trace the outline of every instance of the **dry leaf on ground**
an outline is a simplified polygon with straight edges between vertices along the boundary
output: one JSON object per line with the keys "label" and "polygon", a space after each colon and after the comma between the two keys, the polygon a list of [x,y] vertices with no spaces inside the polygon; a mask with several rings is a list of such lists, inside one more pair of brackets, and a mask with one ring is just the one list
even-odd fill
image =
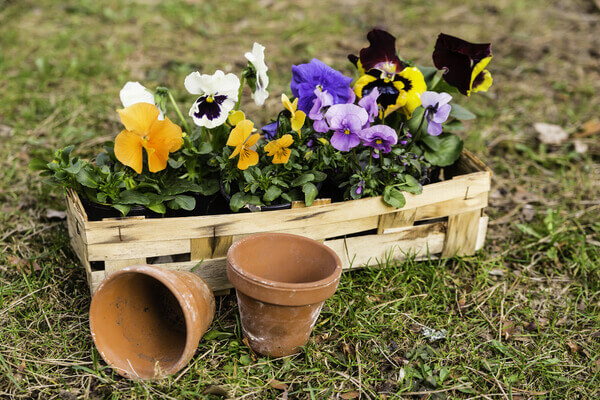
{"label": "dry leaf on ground", "polygon": [[349,391],[351,392],[347,392],[340,395],[341,398],[346,400],[349,399],[355,399],[359,397],[359,392],[357,391]]}
{"label": "dry leaf on ground", "polygon": [[535,123],[534,126],[535,129],[538,133],[538,138],[541,142],[545,144],[556,145],[560,145],[567,141],[569,134],[561,127],[557,125],[550,124],[544,123]]}
{"label": "dry leaf on ground", "polygon": [[581,131],[575,134],[574,137],[578,138],[582,138],[594,135],[595,134],[600,133],[600,120],[591,120],[584,123],[581,127]]}

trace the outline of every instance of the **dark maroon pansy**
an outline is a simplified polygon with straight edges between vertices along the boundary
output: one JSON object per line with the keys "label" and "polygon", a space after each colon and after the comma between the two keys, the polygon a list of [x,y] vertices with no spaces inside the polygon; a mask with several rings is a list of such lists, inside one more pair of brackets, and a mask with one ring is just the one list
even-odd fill
{"label": "dark maroon pansy", "polygon": [[393,74],[399,72],[405,68],[405,64],[400,60],[397,54],[395,44],[395,37],[384,30],[374,29],[369,32],[367,36],[370,46],[361,50],[358,57],[354,55],[349,55],[348,59],[360,69],[361,68],[366,72],[374,68]]}
{"label": "dark maroon pansy", "polygon": [[[432,57],[435,67],[440,70],[444,70],[443,77],[446,82],[455,87],[464,95],[468,96],[472,88],[472,75],[477,65],[483,60],[487,63],[487,58],[491,56],[491,43],[471,43],[453,36],[440,33],[437,39]],[[476,86],[478,77],[474,77]]]}

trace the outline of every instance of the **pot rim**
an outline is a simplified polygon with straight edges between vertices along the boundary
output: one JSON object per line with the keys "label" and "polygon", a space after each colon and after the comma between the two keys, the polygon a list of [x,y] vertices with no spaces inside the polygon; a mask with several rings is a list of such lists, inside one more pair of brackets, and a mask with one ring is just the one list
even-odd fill
{"label": "pot rim", "polygon": [[[90,308],[90,315],[94,302],[95,295],[106,285],[109,284],[115,278],[128,273],[137,273],[148,276],[157,280],[168,288],[178,301],[184,316],[186,324],[186,341],[185,346],[180,356],[170,368],[162,370],[163,375],[150,377],[150,379],[159,379],[164,376],[169,375],[181,369],[187,363],[185,355],[191,351],[193,355],[196,347],[193,342],[192,333],[192,329],[188,328],[192,325],[192,319],[188,311],[184,306],[187,302],[182,293],[173,285],[168,276],[163,269],[146,264],[126,267],[113,273],[101,282],[93,296]],[[131,379],[147,379],[136,374],[128,376],[122,374],[130,371],[116,367],[112,361],[106,359],[104,353],[98,349],[103,359],[121,375]],[[96,337],[92,318],[90,318],[90,328],[92,332],[93,341],[97,349]],[[185,291],[189,292],[188,288],[183,285]],[[174,279],[180,279],[176,275]]]}
{"label": "pot rim", "polygon": [[[234,243],[229,249],[227,255],[228,265],[232,271],[245,280],[250,281],[254,284],[260,286],[285,290],[288,289],[298,291],[307,291],[326,287],[336,283],[340,278],[342,270],[342,265],[339,256],[330,248],[322,243],[310,238],[298,235],[286,233],[278,233],[268,232],[253,234],[241,239]],[[270,280],[244,270],[237,264],[234,254],[236,248],[251,240],[257,240],[262,237],[267,237],[269,236],[284,236],[289,237],[309,243],[324,250],[334,258],[336,265],[335,269],[326,277],[320,280],[310,282],[296,283],[292,283]]]}

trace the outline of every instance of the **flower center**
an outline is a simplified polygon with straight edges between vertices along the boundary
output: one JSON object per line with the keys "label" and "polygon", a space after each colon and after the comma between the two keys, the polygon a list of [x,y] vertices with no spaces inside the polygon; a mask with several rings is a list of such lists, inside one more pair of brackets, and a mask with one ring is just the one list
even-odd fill
{"label": "flower center", "polygon": [[347,127],[344,131],[345,134],[348,135],[351,133],[349,129]]}
{"label": "flower center", "polygon": [[382,140],[380,139],[378,139],[374,142],[377,144],[382,144]]}
{"label": "flower center", "polygon": [[213,95],[209,96],[206,98],[206,102],[211,103],[214,101],[213,97],[211,96]]}

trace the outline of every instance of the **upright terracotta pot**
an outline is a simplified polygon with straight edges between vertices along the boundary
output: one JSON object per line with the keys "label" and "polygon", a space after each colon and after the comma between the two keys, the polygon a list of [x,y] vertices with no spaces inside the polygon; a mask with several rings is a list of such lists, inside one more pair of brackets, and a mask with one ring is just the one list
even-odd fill
{"label": "upright terracotta pot", "polygon": [[285,356],[298,352],[307,342],[326,299],[333,295],[338,285],[342,269],[340,260],[336,253],[321,243],[311,239],[296,235],[275,233],[266,233],[249,236],[238,241],[231,246],[228,252],[227,276],[236,290],[243,332],[253,350],[258,353],[275,357]]}
{"label": "upright terracotta pot", "polygon": [[90,328],[94,342],[102,358],[122,376],[134,379],[150,379],[172,374],[183,368],[194,354],[201,338],[213,320],[215,309],[215,300],[212,292],[206,283],[198,276],[190,272],[172,271],[146,265],[125,268],[114,273],[101,283],[92,299],[90,310]]}

